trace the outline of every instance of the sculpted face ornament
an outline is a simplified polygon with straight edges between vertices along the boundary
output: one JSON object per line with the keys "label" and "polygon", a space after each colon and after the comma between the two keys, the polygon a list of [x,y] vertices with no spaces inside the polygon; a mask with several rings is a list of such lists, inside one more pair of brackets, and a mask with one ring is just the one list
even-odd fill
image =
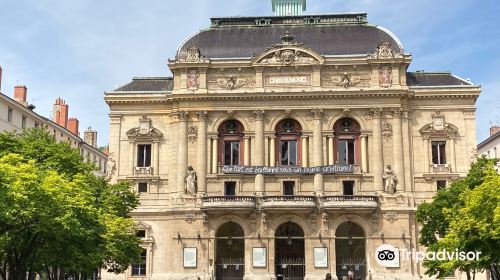
{"label": "sculpted face ornament", "polygon": [[295,61],[295,53],[293,51],[289,50],[286,50],[281,53],[280,58],[281,62],[288,65]]}

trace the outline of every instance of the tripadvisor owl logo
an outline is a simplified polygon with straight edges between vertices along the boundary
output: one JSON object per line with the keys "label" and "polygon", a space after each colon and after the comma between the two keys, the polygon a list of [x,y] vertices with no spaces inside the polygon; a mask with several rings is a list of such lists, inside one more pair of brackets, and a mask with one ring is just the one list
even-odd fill
{"label": "tripadvisor owl logo", "polygon": [[389,244],[383,244],[378,247],[377,248],[375,252],[375,258],[378,264],[382,266],[389,267],[399,267],[399,260],[400,262],[399,253],[399,249]]}

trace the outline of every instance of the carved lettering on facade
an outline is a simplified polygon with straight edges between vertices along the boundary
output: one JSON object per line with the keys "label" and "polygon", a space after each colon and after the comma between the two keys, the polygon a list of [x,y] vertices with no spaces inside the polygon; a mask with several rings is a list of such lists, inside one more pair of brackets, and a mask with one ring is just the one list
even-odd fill
{"label": "carved lettering on facade", "polygon": [[274,76],[268,75],[265,79],[265,84],[269,86],[273,86],[292,85],[297,85],[299,86],[304,85],[306,86],[311,85],[311,76],[309,75],[300,75]]}

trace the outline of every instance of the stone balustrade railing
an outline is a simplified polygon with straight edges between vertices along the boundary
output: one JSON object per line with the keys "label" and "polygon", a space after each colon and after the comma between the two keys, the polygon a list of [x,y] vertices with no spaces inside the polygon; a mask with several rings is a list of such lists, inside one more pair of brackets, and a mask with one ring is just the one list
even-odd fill
{"label": "stone balustrade railing", "polygon": [[135,175],[145,176],[146,175],[153,175],[153,168],[151,167],[135,167]]}
{"label": "stone balustrade railing", "polygon": [[202,198],[202,208],[255,208],[256,204],[256,198],[253,196],[210,196]]}
{"label": "stone balustrade railing", "polygon": [[303,196],[287,195],[282,196],[265,196],[261,198],[261,208],[265,209],[266,208],[312,208],[316,207],[316,196]]}
{"label": "stone balustrade railing", "polygon": [[325,196],[321,198],[321,208],[328,209],[336,209],[353,208],[358,209],[363,208],[372,209],[378,207],[378,200],[377,196],[361,195],[341,195],[337,196]]}

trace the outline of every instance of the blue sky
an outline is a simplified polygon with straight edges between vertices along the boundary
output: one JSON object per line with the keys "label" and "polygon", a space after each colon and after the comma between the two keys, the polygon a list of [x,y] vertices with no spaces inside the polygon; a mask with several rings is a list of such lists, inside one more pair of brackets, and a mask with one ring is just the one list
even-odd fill
{"label": "blue sky", "polygon": [[[133,76],[165,76],[170,75],[167,65],[168,58],[174,57],[176,48],[185,38],[198,30],[209,26],[209,16],[255,15],[272,15],[270,0],[193,0],[189,1],[157,0],[58,0],[0,0],[0,65],[4,69],[2,93],[12,96],[14,84],[27,84],[29,101],[37,106],[36,112],[50,117],[53,102],[58,97],[65,99],[70,106],[70,115],[80,119],[80,132],[90,125],[99,131],[98,142],[101,146],[108,142],[108,108],[103,99],[103,92],[130,81]],[[490,124],[500,119],[500,47],[500,3],[496,0],[398,0],[307,0],[307,13],[368,12],[368,22],[386,27],[395,33],[403,43],[405,50],[414,56],[409,70],[450,70],[457,75],[482,85],[482,93],[477,103],[477,137],[479,142],[487,137]]]}

